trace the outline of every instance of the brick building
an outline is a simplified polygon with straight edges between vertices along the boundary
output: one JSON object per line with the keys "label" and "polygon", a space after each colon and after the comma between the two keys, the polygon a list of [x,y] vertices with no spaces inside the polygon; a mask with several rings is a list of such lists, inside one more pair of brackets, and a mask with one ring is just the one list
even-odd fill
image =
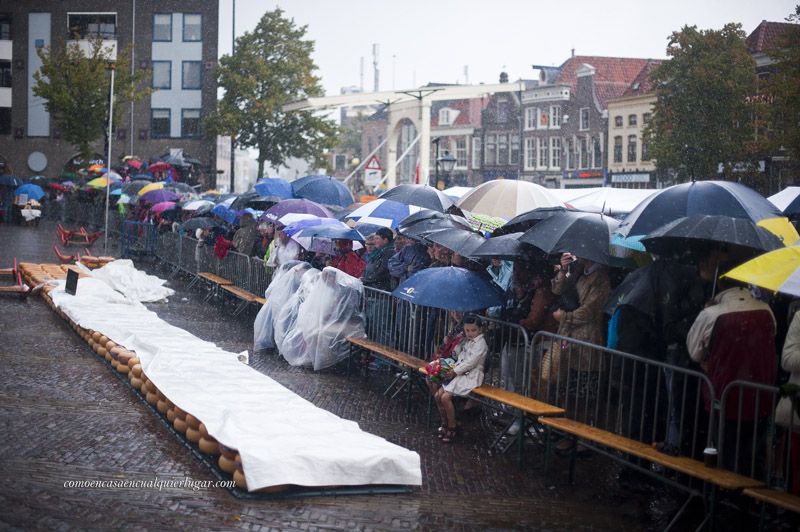
{"label": "brick building", "polygon": [[[200,179],[207,185],[214,185],[216,162],[216,140],[204,138],[201,122],[216,103],[216,82],[213,72],[218,53],[218,3],[199,0],[75,0],[68,2],[55,2],[51,0],[0,0],[0,161],[5,171],[23,177],[35,174],[56,176],[76,162],[76,149],[63,140],[40,99],[33,94],[33,75],[42,64],[35,51],[40,47],[63,47],[67,42],[76,41],[83,47],[88,47],[89,39],[99,37],[121,54],[133,43],[129,53],[133,68],[150,70],[152,86],[157,90],[149,97],[124,110],[120,123],[115,124],[112,145],[112,164],[129,153],[145,158],[156,158],[176,149],[182,149],[184,156],[199,160]],[[95,143],[96,158],[105,161],[103,139]]]}

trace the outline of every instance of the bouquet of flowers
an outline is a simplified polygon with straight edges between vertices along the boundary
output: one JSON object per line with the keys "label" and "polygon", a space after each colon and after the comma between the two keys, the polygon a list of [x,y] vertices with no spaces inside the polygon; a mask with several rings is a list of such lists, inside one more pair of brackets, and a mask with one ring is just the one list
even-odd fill
{"label": "bouquet of flowers", "polygon": [[431,382],[437,383],[441,383],[445,380],[445,376],[448,372],[456,363],[454,359],[450,358],[438,358],[433,360],[425,365],[425,370]]}

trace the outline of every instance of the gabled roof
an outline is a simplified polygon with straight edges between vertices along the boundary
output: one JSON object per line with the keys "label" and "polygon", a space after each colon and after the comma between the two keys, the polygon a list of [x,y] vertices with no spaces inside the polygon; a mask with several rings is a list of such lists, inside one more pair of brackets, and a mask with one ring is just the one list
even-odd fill
{"label": "gabled roof", "polygon": [[661,60],[648,60],[643,68],[623,94],[623,97],[643,95],[654,92],[655,88],[653,84],[650,80],[650,75],[655,68],[661,64]]}
{"label": "gabled roof", "polygon": [[773,22],[763,20],[756,29],[747,37],[746,42],[748,48],[751,53],[766,53],[775,47],[778,37],[789,31],[798,33],[798,38],[800,38],[800,25],[791,23]]}
{"label": "gabled roof", "polygon": [[454,122],[446,127],[463,126],[468,126],[481,127],[481,111],[490,103],[490,98],[469,98],[471,99],[450,100],[446,100],[433,103],[431,110],[431,127],[439,127],[439,110],[446,107],[460,111]]}
{"label": "gabled roof", "polygon": [[595,69],[594,80],[595,93],[603,109],[607,107],[606,102],[611,99],[620,97],[628,89],[650,60],[648,59],[593,56],[578,56],[571,57],[559,67],[561,71],[555,81],[556,84],[568,84],[574,92],[577,87],[577,72],[585,65],[589,65]]}

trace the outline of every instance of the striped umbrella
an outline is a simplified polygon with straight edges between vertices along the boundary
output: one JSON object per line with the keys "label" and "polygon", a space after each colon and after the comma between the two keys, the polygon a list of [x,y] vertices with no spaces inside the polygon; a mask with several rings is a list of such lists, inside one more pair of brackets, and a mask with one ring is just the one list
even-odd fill
{"label": "striped umbrella", "polygon": [[419,206],[408,205],[391,200],[381,199],[377,199],[366,204],[349,213],[346,218],[357,222],[361,221],[372,224],[395,228],[408,216],[422,210]]}

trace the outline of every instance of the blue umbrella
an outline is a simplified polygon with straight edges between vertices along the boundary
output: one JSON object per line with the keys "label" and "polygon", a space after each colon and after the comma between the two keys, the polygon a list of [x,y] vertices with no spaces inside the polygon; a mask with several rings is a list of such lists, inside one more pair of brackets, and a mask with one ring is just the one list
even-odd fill
{"label": "blue umbrella", "polygon": [[291,236],[307,228],[317,226],[335,224],[339,222],[336,219],[317,217],[315,218],[298,220],[298,221],[287,224],[283,230],[285,234]]}
{"label": "blue umbrella", "polygon": [[110,193],[111,196],[119,196],[122,194],[122,190],[121,188],[118,188],[111,190]]}
{"label": "blue umbrella", "polygon": [[45,193],[41,187],[34,184],[28,183],[18,187],[15,191],[15,195],[19,196],[20,195],[26,194],[29,199],[38,200],[45,196]]}
{"label": "blue umbrella", "polygon": [[264,221],[275,222],[285,215],[291,213],[301,213],[310,214],[321,217],[330,218],[330,212],[321,205],[311,200],[305,199],[288,199],[280,202],[267,209],[260,218],[260,221]]}
{"label": "blue umbrella", "polygon": [[364,238],[359,232],[343,225],[340,221],[335,224],[327,224],[311,226],[301,230],[297,235],[299,237],[311,237],[331,239],[339,239],[364,242]]}
{"label": "blue umbrella", "polygon": [[502,305],[505,297],[496,285],[479,274],[459,267],[441,267],[421,270],[414,274],[398,286],[392,293],[396,297],[419,305],[461,312],[472,311]]}
{"label": "blue umbrella", "polygon": [[423,209],[416,206],[411,206],[391,200],[377,199],[366,204],[349,213],[346,218],[367,223],[395,228],[406,218],[411,214],[418,212]]}
{"label": "blue umbrella", "polygon": [[317,203],[346,207],[355,201],[349,189],[341,182],[335,178],[329,176],[319,175],[310,175],[299,179],[291,183],[294,196],[311,200]]}
{"label": "blue umbrella", "polygon": [[292,186],[288,181],[278,178],[264,178],[257,182],[254,188],[257,193],[262,196],[273,196],[282,199],[289,199],[294,197]]}
{"label": "blue umbrella", "polygon": [[238,217],[237,213],[224,205],[217,205],[211,210],[212,214],[231,224],[235,223]]}
{"label": "blue umbrella", "polygon": [[17,187],[23,184],[23,181],[19,178],[15,176],[11,175],[0,175],[0,186],[6,186]]}

